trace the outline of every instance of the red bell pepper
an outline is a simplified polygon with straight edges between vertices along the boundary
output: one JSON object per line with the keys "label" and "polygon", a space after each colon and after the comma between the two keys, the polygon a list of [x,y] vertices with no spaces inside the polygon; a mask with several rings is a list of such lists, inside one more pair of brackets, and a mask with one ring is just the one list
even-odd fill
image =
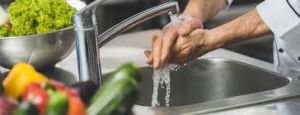
{"label": "red bell pepper", "polygon": [[[59,82],[60,81],[49,80],[48,85],[52,87],[57,91],[61,91],[66,93],[68,97],[68,101],[69,105],[68,110],[68,115],[87,115],[85,105],[79,96],[77,90],[71,88],[65,87],[63,83]],[[29,101],[33,102],[33,104],[37,105],[37,106],[39,110],[39,115],[45,115],[47,110],[47,106],[49,98],[49,96],[46,90],[40,83],[34,82],[27,86],[25,90],[22,99],[23,97],[23,101]]]}
{"label": "red bell pepper", "polygon": [[47,93],[43,88],[40,83],[38,83],[34,82],[27,86],[23,95],[23,101],[30,101],[34,104],[37,105],[39,111],[39,115],[45,115],[46,113],[46,109],[49,97]]}

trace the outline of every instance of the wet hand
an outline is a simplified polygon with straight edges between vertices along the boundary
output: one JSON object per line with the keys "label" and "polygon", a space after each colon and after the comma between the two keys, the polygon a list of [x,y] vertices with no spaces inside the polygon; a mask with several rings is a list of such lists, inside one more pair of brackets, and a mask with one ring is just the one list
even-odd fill
{"label": "wet hand", "polygon": [[167,55],[170,51],[172,44],[174,44],[176,40],[179,36],[185,36],[187,35],[194,30],[198,28],[203,28],[202,22],[203,21],[199,18],[188,16],[181,15],[183,16],[179,16],[178,19],[170,23],[163,28],[161,37],[162,37],[163,40],[161,44],[162,44],[162,52],[161,50],[162,55],[161,55],[163,63],[166,63],[165,60],[168,60],[169,56]]}
{"label": "wet hand", "polygon": [[[158,34],[153,35],[152,44],[152,51],[146,51],[144,52],[147,57],[148,58],[147,63],[154,66],[155,69],[159,69],[167,63],[173,63],[182,64],[195,59],[200,56],[222,45],[222,43],[220,39],[218,39],[217,34],[216,34],[209,30],[201,29],[197,29],[195,30],[189,34],[184,36],[179,36],[173,44],[172,42],[169,52],[163,52],[165,46],[164,45],[166,44],[163,44],[165,39],[162,38],[162,35]],[[164,58],[163,55],[165,55],[170,58]]]}
{"label": "wet hand", "polygon": [[[158,36],[158,34],[155,35],[154,34],[152,42],[154,46],[154,44],[159,44],[155,46],[161,46],[161,48],[156,47],[151,50],[162,49],[162,51],[156,52],[157,55],[160,54],[158,55],[162,54],[163,61],[166,60],[168,60],[168,58],[171,58],[167,55],[170,51],[171,47],[179,36],[184,36],[188,34],[195,29],[199,28],[203,28],[202,21],[200,18],[193,17],[181,15],[181,16],[178,17],[178,19],[173,21],[167,25],[162,29],[162,33],[159,33],[160,38],[165,40],[157,40]],[[150,55],[152,51],[146,50],[145,53],[146,56],[149,57],[147,63],[148,63],[152,65],[154,59],[152,55]],[[156,62],[155,65],[158,65],[157,61],[154,62]],[[165,63],[167,62],[163,62],[161,63]],[[157,59],[156,59],[155,60],[159,60]]]}

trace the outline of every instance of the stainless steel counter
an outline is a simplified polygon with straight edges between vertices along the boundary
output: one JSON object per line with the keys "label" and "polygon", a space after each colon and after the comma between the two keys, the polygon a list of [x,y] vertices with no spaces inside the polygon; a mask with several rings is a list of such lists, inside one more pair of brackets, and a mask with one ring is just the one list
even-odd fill
{"label": "stainless steel counter", "polygon": [[[147,66],[145,58],[143,54],[144,49],[149,49],[151,45],[151,37],[152,33],[159,30],[148,30],[150,31],[145,31],[127,34],[122,35],[115,39],[109,43],[104,48],[100,49],[102,69],[103,73],[107,73],[112,71],[122,64],[128,62],[133,62],[137,65],[141,67]],[[206,113],[206,115],[300,115],[300,98],[296,97],[275,101],[237,108],[210,113]],[[56,67],[41,71],[52,78],[60,80],[66,81],[70,83],[76,82],[78,78],[77,70],[76,53],[74,50],[67,58],[57,64]],[[218,49],[205,55],[200,58],[209,58],[214,57],[235,60],[248,64],[254,65],[271,71],[276,71],[272,64],[256,59],[230,51],[225,49]],[[160,111],[156,111],[142,106],[134,106],[133,112],[137,115],[159,115],[172,114],[172,112],[160,113]],[[1,68],[2,72],[7,70]]]}
{"label": "stainless steel counter", "polygon": [[[121,35],[116,39],[112,41],[106,46],[100,49],[102,68],[103,73],[107,73],[115,69],[121,64],[128,62],[133,62],[141,67],[147,66],[145,58],[143,54],[144,49],[149,49],[151,45],[151,36],[153,32],[158,30],[148,30],[150,31],[145,31],[127,34]],[[207,113],[207,115],[300,115],[300,98],[293,98],[265,103],[243,107],[222,111],[211,113]],[[275,71],[274,66],[270,63],[266,62],[243,55],[224,49],[218,49],[211,52],[200,58],[209,58],[213,57],[220,58],[235,60],[248,64],[257,66],[271,71]],[[76,76],[77,75],[76,66],[76,57],[74,51],[68,58],[57,64],[57,68],[61,68],[69,72],[70,72]],[[138,115],[155,115],[172,114],[172,112],[168,113],[159,113],[159,111],[155,111],[148,108],[144,108],[143,106],[134,106],[134,113]]]}

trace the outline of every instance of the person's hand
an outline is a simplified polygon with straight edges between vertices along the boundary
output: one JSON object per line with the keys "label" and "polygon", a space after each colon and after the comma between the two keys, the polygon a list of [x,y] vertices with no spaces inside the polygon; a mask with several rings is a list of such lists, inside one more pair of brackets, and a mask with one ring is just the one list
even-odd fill
{"label": "person's hand", "polygon": [[172,21],[168,24],[162,29],[164,36],[168,36],[166,35],[169,34],[181,36],[189,34],[189,33],[195,29],[199,28],[203,28],[203,22],[201,18],[200,17],[196,17],[184,15],[179,15],[177,19]]}
{"label": "person's hand", "polygon": [[[167,52],[163,52],[163,45],[164,39],[161,38],[161,35],[156,34],[153,36],[152,47],[152,52],[148,51],[145,51],[145,54],[148,58],[147,63],[149,64],[153,64],[155,69],[158,69],[165,64],[161,62],[163,62],[164,61],[168,63],[173,63],[182,64],[189,61],[193,60],[202,55],[214,49],[219,47],[223,44],[221,39],[217,35],[219,34],[214,33],[210,30],[201,29],[197,29],[195,30],[189,34],[184,36],[179,36],[174,44],[171,44],[170,51],[166,53]],[[168,60],[163,60],[162,56],[167,54]]]}
{"label": "person's hand", "polygon": [[[166,60],[168,60],[169,56],[164,54],[169,54],[172,44],[174,43],[179,36],[184,36],[188,34],[195,29],[199,28],[203,28],[203,26],[201,18],[182,15],[178,17],[178,19],[173,21],[167,25],[162,29],[162,34],[160,34],[160,38],[164,39],[161,44],[162,46],[162,51],[161,51],[163,55],[162,56],[163,61]],[[152,55],[151,51],[147,50],[146,49],[145,54],[148,57],[152,57]],[[148,61],[149,64],[152,64],[152,58],[149,58]],[[154,36],[153,42],[154,44],[156,37],[157,39],[157,34],[155,38]],[[156,63],[153,65],[157,65],[157,60]],[[166,62],[161,62],[164,63]]]}
{"label": "person's hand", "polygon": [[164,54],[168,54],[172,45],[176,40],[179,36],[184,36],[188,34],[194,30],[198,28],[203,28],[203,24],[201,18],[188,16],[187,16],[182,15],[178,17],[178,19],[170,23],[163,28],[162,33],[162,40],[163,38],[162,47],[162,53],[163,55],[161,56],[162,60],[162,63],[167,63],[163,60],[168,60],[169,56]]}

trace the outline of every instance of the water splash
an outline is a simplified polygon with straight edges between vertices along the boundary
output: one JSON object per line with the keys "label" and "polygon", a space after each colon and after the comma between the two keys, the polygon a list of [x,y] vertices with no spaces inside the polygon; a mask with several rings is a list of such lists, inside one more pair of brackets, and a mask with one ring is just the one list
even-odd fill
{"label": "water splash", "polygon": [[165,101],[166,107],[169,107],[170,97],[171,89],[170,82],[171,84],[170,73],[172,71],[176,71],[178,70],[180,66],[179,65],[171,64],[170,64],[159,70],[155,70],[153,74],[153,88],[152,101],[151,106],[154,107],[160,106],[160,104],[157,99],[158,95],[158,92],[159,86],[166,89]]}

